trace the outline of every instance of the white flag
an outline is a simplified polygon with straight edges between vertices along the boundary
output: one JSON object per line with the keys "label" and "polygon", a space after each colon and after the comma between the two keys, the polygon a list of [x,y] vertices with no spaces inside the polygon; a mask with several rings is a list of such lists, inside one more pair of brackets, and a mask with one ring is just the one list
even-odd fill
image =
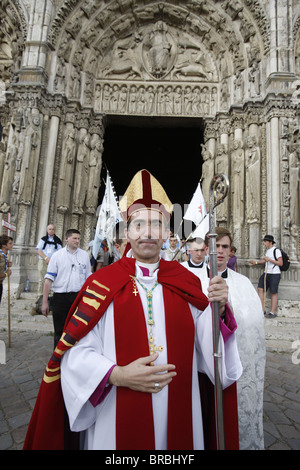
{"label": "white flag", "polygon": [[106,186],[105,193],[102,202],[98,218],[92,252],[94,258],[96,259],[99,251],[102,240],[106,239],[109,250],[112,255],[113,241],[114,226],[121,220],[121,215],[113,189],[110,177],[107,170]]}
{"label": "white flag", "polygon": [[192,238],[200,238],[204,240],[206,235],[209,231],[209,215],[207,214],[201,221],[192,234]]}
{"label": "white flag", "polygon": [[201,187],[199,182],[198,185],[190,203],[185,214],[183,218],[187,220],[191,220],[192,221],[197,225],[199,224],[201,220],[205,217],[207,213],[205,203],[202,192]]}

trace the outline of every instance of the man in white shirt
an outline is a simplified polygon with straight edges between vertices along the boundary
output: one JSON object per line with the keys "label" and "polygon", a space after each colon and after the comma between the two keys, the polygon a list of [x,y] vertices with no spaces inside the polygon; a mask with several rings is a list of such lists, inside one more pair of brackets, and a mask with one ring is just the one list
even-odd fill
{"label": "man in white shirt", "polygon": [[270,289],[271,297],[271,310],[267,316],[269,318],[273,318],[277,316],[278,294],[278,289],[281,276],[281,272],[280,267],[283,263],[281,252],[275,245],[274,237],[271,235],[265,235],[263,240],[266,250],[265,255],[263,259],[258,261],[252,260],[248,261],[253,265],[258,265],[265,264],[265,271],[261,276],[258,283],[258,294],[260,298],[262,305],[264,311],[265,309],[265,298],[267,290]]}
{"label": "man in white shirt", "polygon": [[43,294],[44,277],[47,271],[47,267],[49,263],[51,256],[56,252],[62,248],[62,242],[59,237],[56,236],[55,231],[55,227],[52,223],[47,226],[47,232],[46,236],[42,237],[39,241],[36,247],[37,252],[39,256],[38,268],[39,274],[38,294],[39,296]]}
{"label": "man in white shirt", "polygon": [[53,254],[50,260],[45,278],[43,294],[42,314],[47,317],[49,313],[48,296],[52,286],[54,294],[52,307],[54,330],[54,348],[61,336],[66,318],[70,308],[82,286],[91,273],[90,260],[87,252],[79,248],[80,238],[80,232],[75,229],[71,229],[66,232],[66,246],[61,250]]}

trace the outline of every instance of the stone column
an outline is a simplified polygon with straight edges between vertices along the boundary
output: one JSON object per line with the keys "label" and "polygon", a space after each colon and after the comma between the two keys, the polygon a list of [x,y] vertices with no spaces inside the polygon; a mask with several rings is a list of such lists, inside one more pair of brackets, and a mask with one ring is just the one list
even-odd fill
{"label": "stone column", "polygon": [[278,71],[278,61],[277,54],[278,56],[277,33],[277,18],[276,13],[278,0],[270,0],[269,3],[270,26],[270,41],[269,64],[269,70],[266,71],[269,75]]}
{"label": "stone column", "polygon": [[53,176],[54,165],[55,159],[57,139],[58,135],[59,124],[60,120],[58,116],[52,116],[50,119],[49,134],[48,141],[47,152],[45,160],[44,177],[44,183],[41,198],[40,213],[38,235],[37,239],[39,239],[45,234],[48,223],[49,210],[50,206],[51,195]]}
{"label": "stone column", "polygon": [[271,147],[270,149],[272,158],[271,173],[271,186],[270,190],[271,200],[271,233],[274,237],[276,241],[280,242],[280,211],[281,207],[280,200],[280,152],[279,127],[279,117],[272,117],[270,124],[270,137]]}
{"label": "stone column", "polygon": [[45,69],[48,49],[48,28],[53,15],[54,6],[52,0],[46,0],[42,1],[38,0],[33,0],[30,4],[31,9],[29,15],[29,21],[27,38],[25,51],[24,52],[22,62],[22,67],[29,69],[38,68]]}

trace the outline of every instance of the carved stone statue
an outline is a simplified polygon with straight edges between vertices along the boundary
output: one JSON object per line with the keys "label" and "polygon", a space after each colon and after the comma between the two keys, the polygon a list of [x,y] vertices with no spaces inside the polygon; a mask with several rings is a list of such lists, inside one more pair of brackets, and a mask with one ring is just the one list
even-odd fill
{"label": "carved stone statue", "polygon": [[158,21],[154,26],[151,32],[147,36],[144,43],[148,51],[147,58],[148,56],[149,71],[154,77],[159,78],[163,76],[167,73],[170,66],[172,43],[169,36],[168,31],[167,25],[162,21]]}
{"label": "carved stone statue", "polygon": [[37,114],[32,116],[32,121],[25,131],[24,148],[24,155],[22,161],[19,191],[19,202],[28,205],[32,204],[34,197],[38,165],[41,141],[41,135],[40,116]]}
{"label": "carved stone statue", "polygon": [[60,59],[58,56],[57,63],[56,74],[54,82],[54,90],[57,92],[64,92],[65,90],[66,71],[66,67],[64,59]]}
{"label": "carved stone statue", "polygon": [[5,163],[6,158],[7,144],[7,136],[6,136],[3,131],[2,140],[1,142],[0,140],[0,177],[1,187],[2,185],[2,181]]}
{"label": "carved stone statue", "polygon": [[202,171],[202,191],[206,206],[207,210],[209,209],[209,203],[210,195],[209,190],[211,181],[214,175],[214,160],[212,155],[205,145],[202,144],[202,156],[203,160]]}
{"label": "carved stone statue", "polygon": [[89,173],[87,193],[86,202],[87,212],[91,214],[95,214],[95,212],[98,200],[98,193],[100,185],[100,176],[102,164],[103,143],[101,139],[99,139],[91,143],[92,149],[90,153],[89,166]]}
{"label": "carved stone statue", "polygon": [[57,194],[57,207],[60,211],[65,212],[69,208],[71,191],[73,180],[74,164],[74,160],[76,152],[76,145],[75,132],[72,127],[67,133],[62,147],[62,158],[59,175]]}
{"label": "carved stone statue", "polygon": [[90,149],[89,145],[90,139],[85,128],[81,132],[79,139],[79,144],[77,154],[75,174],[74,190],[73,201],[73,213],[77,213],[81,214],[83,211],[83,207],[87,191],[88,170],[89,166],[89,159]]}
{"label": "carved stone statue", "polygon": [[125,113],[127,108],[127,94],[128,96],[127,87],[124,85],[123,85],[120,90],[118,98],[118,103],[117,108],[118,112],[123,113]]}
{"label": "carved stone statue", "polygon": [[243,222],[244,212],[244,156],[243,143],[241,139],[236,139],[233,143],[233,150],[231,154],[231,163],[232,167],[231,172],[232,199],[233,220],[240,224]]}
{"label": "carved stone statue", "polygon": [[290,178],[289,176],[290,184],[290,209],[291,225],[297,227],[299,226],[299,192],[300,170],[300,139],[298,136],[298,142],[296,141],[294,145],[294,150],[289,156],[289,172]]}
{"label": "carved stone statue", "polygon": [[96,84],[95,88],[94,97],[94,108],[95,112],[101,112],[102,106],[101,98],[102,100],[101,86],[100,84]]}
{"label": "carved stone statue", "polygon": [[6,155],[3,151],[3,174],[1,187],[0,200],[0,207],[1,211],[6,212],[8,211],[10,206],[11,188],[13,182],[14,174],[13,176],[15,166],[16,158],[18,151],[18,134],[15,132],[13,132],[10,144],[8,145]]}
{"label": "carved stone statue", "polygon": [[255,61],[249,71],[248,77],[249,83],[249,94],[251,98],[253,98],[260,95],[261,80],[260,73],[259,64]]}
{"label": "carved stone statue", "polygon": [[[217,149],[215,164],[215,170],[216,174],[222,174],[228,175],[228,156],[226,148],[227,147],[223,144],[218,144]],[[216,209],[217,219],[219,221],[227,221],[227,209],[228,205],[227,202],[227,198],[225,198],[224,202]]]}
{"label": "carved stone statue", "polygon": [[155,109],[155,93],[153,87],[154,86],[149,86],[146,91],[145,95],[146,99],[146,112],[147,114],[151,114]]}
{"label": "carved stone statue", "polygon": [[81,84],[81,76],[80,69],[77,67],[72,67],[70,85],[71,83],[70,92],[70,97],[73,98],[78,99],[80,98]]}
{"label": "carved stone statue", "polygon": [[256,136],[249,136],[246,141],[247,147],[245,151],[246,171],[246,179],[247,221],[250,223],[259,222],[260,218],[260,201],[261,197],[260,176],[260,149],[257,144],[257,140]]}
{"label": "carved stone statue", "polygon": [[240,70],[238,70],[234,79],[234,98],[236,103],[240,103],[243,101],[244,93],[244,83],[242,73]]}

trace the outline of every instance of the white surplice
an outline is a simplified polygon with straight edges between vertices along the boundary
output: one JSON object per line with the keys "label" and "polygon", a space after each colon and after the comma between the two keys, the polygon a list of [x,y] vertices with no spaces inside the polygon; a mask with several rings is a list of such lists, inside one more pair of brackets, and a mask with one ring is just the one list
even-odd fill
{"label": "white surplice", "polygon": [[[264,324],[264,316],[260,300],[254,286],[248,278],[230,269],[227,269],[228,276],[225,280],[229,288],[229,303],[233,306],[233,311],[238,327],[236,333],[236,338],[240,357],[243,368],[243,372],[237,383],[239,426],[239,442],[241,450],[262,450],[264,446],[263,415],[263,401],[264,379],[266,355]],[[206,295],[209,281],[206,269],[199,271],[199,277],[201,281],[203,291]]]}
{"label": "white surplice", "polygon": [[[114,385],[103,401],[94,408],[90,402],[89,398],[116,360],[114,328],[114,306],[112,302],[94,329],[90,332],[73,347],[64,354],[61,366],[61,379],[63,394],[70,421],[71,430],[81,432],[81,448],[94,450],[99,449],[112,450],[116,449],[115,429],[116,417],[116,389]],[[195,343],[193,361],[192,400],[194,449],[204,449],[200,398],[197,373],[197,369],[206,373],[213,382],[214,370],[213,358],[211,308],[207,307],[203,314],[190,304],[190,310],[195,322]],[[159,284],[153,291],[153,317],[154,321],[153,334],[156,344],[164,347],[155,364],[168,364],[165,324],[165,317],[162,285]],[[242,368],[237,349],[235,333],[224,343],[221,337],[220,342],[222,350],[222,384],[225,389],[241,376]],[[167,417],[168,385],[163,390],[152,395],[155,437],[155,449],[160,450],[167,449]],[[136,276],[148,289],[152,288],[157,279],[157,270],[152,277],[144,276],[136,263]],[[144,310],[146,325],[148,313],[146,293],[137,281],[137,286]],[[181,380],[177,375],[173,380]],[[182,349],[184,355],[184,343]]]}

